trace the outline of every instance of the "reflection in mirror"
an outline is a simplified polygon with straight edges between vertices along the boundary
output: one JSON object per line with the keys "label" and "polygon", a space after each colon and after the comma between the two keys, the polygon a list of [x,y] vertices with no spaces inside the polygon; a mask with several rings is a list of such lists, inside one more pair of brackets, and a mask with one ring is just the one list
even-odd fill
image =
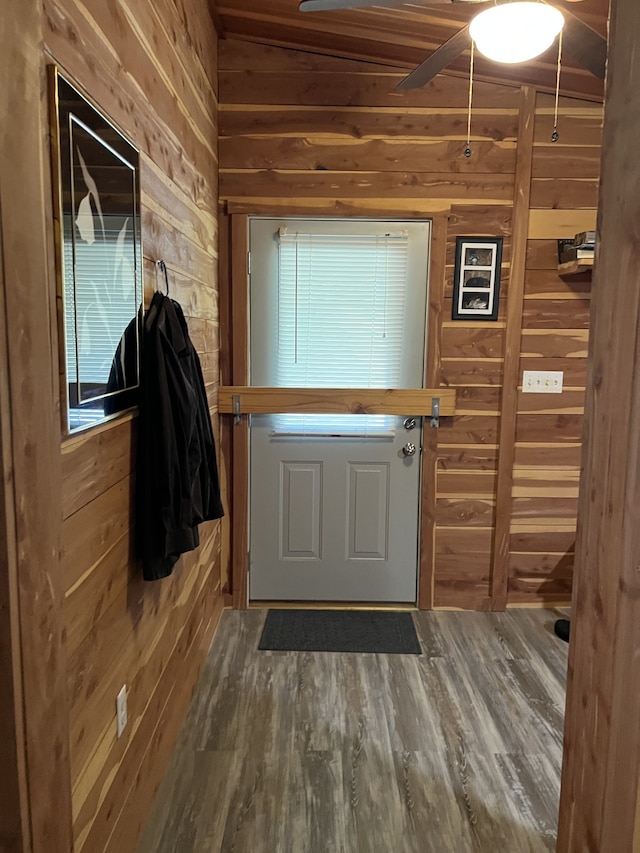
{"label": "reflection in mirror", "polygon": [[66,432],[75,432],[137,405],[142,293],[142,261],[139,207],[139,156],[137,150],[53,68],[51,86],[55,107],[52,111],[52,131],[59,220],[60,295],[65,358]]}

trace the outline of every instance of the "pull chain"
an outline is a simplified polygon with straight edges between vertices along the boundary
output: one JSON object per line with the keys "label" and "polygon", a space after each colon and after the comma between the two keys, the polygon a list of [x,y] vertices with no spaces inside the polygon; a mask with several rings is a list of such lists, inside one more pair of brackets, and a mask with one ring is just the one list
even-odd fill
{"label": "pull chain", "polygon": [[468,107],[467,132],[467,143],[464,153],[465,158],[470,158],[472,153],[470,146],[471,118],[472,112],[473,82],[474,60],[474,42],[472,38],[471,42],[470,61],[469,90]]}
{"label": "pull chain", "polygon": [[559,134],[557,129],[558,121],[559,87],[560,88],[561,63],[562,55],[562,40],[563,34],[561,29],[559,36],[558,45],[558,56],[556,82],[554,116],[554,125],[551,137],[551,141],[555,143],[559,140]]}

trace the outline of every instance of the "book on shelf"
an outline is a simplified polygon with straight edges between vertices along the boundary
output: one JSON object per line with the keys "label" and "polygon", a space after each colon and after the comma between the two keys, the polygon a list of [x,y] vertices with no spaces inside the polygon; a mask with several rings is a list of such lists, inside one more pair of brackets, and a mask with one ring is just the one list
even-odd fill
{"label": "book on shelf", "polygon": [[580,232],[575,235],[573,243],[576,248],[594,248],[596,240],[596,230],[590,230],[588,231]]}
{"label": "book on shelf", "polygon": [[559,253],[559,263],[562,264],[591,260],[592,261],[594,257],[594,248],[589,248],[569,247]]}

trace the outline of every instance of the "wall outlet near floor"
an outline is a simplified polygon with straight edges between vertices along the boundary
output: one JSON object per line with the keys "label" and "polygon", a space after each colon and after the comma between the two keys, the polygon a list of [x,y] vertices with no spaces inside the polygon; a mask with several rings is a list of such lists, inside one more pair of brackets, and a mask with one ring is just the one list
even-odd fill
{"label": "wall outlet near floor", "polygon": [[522,389],[523,393],[562,393],[563,385],[563,371],[531,371],[523,370]]}
{"label": "wall outlet near floor", "polygon": [[117,734],[118,738],[121,736],[123,731],[127,724],[127,689],[125,684],[118,694],[116,700]]}

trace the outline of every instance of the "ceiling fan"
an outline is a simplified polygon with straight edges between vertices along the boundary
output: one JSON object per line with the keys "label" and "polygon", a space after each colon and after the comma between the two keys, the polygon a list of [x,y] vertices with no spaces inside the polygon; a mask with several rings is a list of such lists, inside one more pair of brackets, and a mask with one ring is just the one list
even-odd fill
{"label": "ceiling fan", "polygon": [[[501,7],[543,5],[547,11],[562,8],[564,23],[560,20],[557,29],[549,43],[537,53],[544,51],[562,28],[563,50],[579,64],[599,79],[604,79],[607,49],[606,39],[576,16],[567,10],[565,3],[581,0],[559,0],[555,3],[548,3],[544,0],[535,0],[531,3],[520,3],[516,0],[492,0],[492,12]],[[477,34],[473,32],[474,24],[482,17],[482,13],[469,24],[465,26],[436,50],[397,86],[399,90],[415,89],[425,85],[469,48],[472,38],[482,53]],[[377,7],[384,8],[399,8],[405,5],[436,7],[489,4],[487,0],[408,0],[300,0],[299,9],[303,12],[322,11]]]}

